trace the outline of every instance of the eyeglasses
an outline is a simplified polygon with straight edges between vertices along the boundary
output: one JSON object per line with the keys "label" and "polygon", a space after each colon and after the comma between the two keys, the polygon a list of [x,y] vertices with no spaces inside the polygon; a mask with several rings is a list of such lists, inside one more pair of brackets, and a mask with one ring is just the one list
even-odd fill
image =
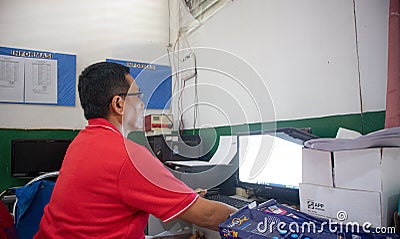
{"label": "eyeglasses", "polygon": [[[128,96],[136,96],[141,100],[143,99],[144,95],[144,93],[139,91],[140,92],[128,93],[122,93],[114,94],[122,97],[125,96],[125,97]],[[107,104],[108,106],[112,101],[113,97],[111,97]]]}
{"label": "eyeglasses", "polygon": [[122,96],[136,96],[141,100],[143,99],[144,95],[144,93],[139,91],[140,92],[128,93],[120,93],[115,95]]}

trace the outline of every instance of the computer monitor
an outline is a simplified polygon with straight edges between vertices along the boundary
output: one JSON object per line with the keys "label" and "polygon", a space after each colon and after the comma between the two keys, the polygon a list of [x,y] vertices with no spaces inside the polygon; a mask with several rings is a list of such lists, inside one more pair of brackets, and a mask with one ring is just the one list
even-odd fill
{"label": "computer monitor", "polygon": [[270,131],[262,131],[242,133],[238,133],[238,158],[239,162],[238,177],[238,186],[246,187],[253,189],[258,195],[267,199],[273,198],[283,203],[299,204],[299,195],[298,191],[302,178],[302,150],[304,141],[317,137],[316,136],[300,130],[292,128],[287,128]]}
{"label": "computer monitor", "polygon": [[157,135],[155,136],[149,136],[147,137],[151,152],[162,162],[169,161],[179,161],[200,159],[203,155],[203,149],[201,143],[201,137],[198,135]]}
{"label": "computer monitor", "polygon": [[25,177],[29,178],[38,176],[44,173],[60,170],[62,162],[68,147],[72,140],[70,139],[15,139],[10,143],[12,144],[11,161],[11,175],[15,177]]}

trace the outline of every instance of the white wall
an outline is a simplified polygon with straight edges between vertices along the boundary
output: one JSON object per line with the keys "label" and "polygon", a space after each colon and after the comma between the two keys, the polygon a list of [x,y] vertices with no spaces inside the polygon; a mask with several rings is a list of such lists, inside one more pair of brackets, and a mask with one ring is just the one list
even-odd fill
{"label": "white wall", "polygon": [[388,63],[388,29],[389,7],[389,0],[357,0],[356,3],[357,29],[359,44],[360,69],[361,83],[361,87],[363,99],[363,110],[366,111],[386,110],[387,67]]}
{"label": "white wall", "polygon": [[[353,2],[349,0],[303,0],[299,1],[279,0],[235,0],[229,4],[187,37],[197,56],[200,110],[197,127],[223,125],[253,122],[296,119],[356,113],[361,112],[360,99],[359,71],[360,69],[363,111],[378,111],[385,110],[387,50],[387,25],[389,0],[356,0],[356,12],[359,61],[357,54],[356,31]],[[193,84],[194,80],[190,80],[184,94],[186,113],[184,119],[187,128],[192,128],[193,120]],[[217,72],[219,70],[235,77],[232,78]],[[215,48],[219,50],[200,49],[195,47]]]}
{"label": "white wall", "polygon": [[[197,127],[235,124],[275,120],[296,119],[360,112],[358,75],[360,70],[363,111],[385,110],[387,50],[387,21],[389,0],[356,0],[356,7],[359,61],[357,57],[353,4],[351,0],[301,0],[297,1],[281,0],[234,0],[188,37],[191,47],[215,48],[216,50],[196,49],[198,65],[208,70],[199,70],[199,99],[200,103]],[[27,1],[19,0],[2,0],[0,4],[0,46],[65,53],[77,54],[77,76],[88,64],[110,58],[151,62],[165,54],[168,41],[168,1],[163,0],[141,1],[137,0],[91,1],[65,0],[54,1],[46,0]],[[0,104],[0,128],[53,128],[80,129],[86,125],[77,95],[75,107],[64,107],[33,105]],[[194,96],[193,79],[187,82],[188,87],[183,97],[185,115],[184,120],[186,128],[191,128],[193,123],[192,105]]]}
{"label": "white wall", "polygon": [[[151,62],[165,54],[168,41],[168,2],[164,0],[143,1],[139,0],[99,0],[95,1],[61,0],[57,1],[45,0],[26,1],[22,0],[1,0],[0,5],[0,46],[63,53],[77,54],[77,77],[84,68],[90,64],[110,58],[148,62]],[[86,124],[76,90],[76,107],[6,104],[0,104],[0,128],[49,128],[82,129]]]}

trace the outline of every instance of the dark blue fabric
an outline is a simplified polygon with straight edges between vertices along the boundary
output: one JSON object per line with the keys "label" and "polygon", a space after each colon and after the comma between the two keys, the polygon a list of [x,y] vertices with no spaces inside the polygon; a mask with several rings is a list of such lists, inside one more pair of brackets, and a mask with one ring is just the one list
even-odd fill
{"label": "dark blue fabric", "polygon": [[54,187],[54,182],[46,180],[40,180],[24,186],[19,188],[15,188],[16,192],[16,196],[18,200],[15,214],[16,222],[16,228],[20,239],[31,239],[35,234],[38,230],[41,218],[43,214],[44,207],[48,204]]}

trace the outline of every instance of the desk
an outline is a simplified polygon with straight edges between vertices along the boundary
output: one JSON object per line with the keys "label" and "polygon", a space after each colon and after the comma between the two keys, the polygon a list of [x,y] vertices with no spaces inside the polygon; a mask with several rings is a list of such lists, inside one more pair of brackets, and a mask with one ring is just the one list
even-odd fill
{"label": "desk", "polygon": [[188,227],[192,229],[192,233],[194,233],[197,231],[201,234],[199,235],[203,235],[208,239],[219,239],[221,238],[219,234],[219,232],[208,229],[192,224],[191,224],[180,219],[175,219],[167,223],[163,223],[160,219],[157,218],[152,215],[150,215],[148,222],[147,232],[146,234],[150,236],[154,236],[165,231],[170,230],[173,226],[177,224],[177,223],[181,225],[182,228]]}
{"label": "desk", "polygon": [[202,227],[196,226],[198,225],[193,225],[192,230],[194,232],[199,231],[200,235],[204,235],[206,239],[219,239],[221,238],[219,234],[219,232],[208,229]]}

